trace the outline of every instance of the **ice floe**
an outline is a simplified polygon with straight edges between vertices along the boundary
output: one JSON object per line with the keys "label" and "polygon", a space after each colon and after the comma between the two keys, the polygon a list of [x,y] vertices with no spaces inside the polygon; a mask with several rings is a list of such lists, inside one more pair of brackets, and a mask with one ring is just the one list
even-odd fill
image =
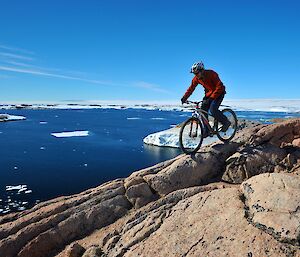
{"label": "ice floe", "polygon": [[136,117],[128,117],[127,120],[140,120],[142,118]]}
{"label": "ice floe", "polygon": [[28,202],[31,197],[32,190],[27,188],[29,187],[28,186],[24,184],[19,184],[21,185],[7,185],[5,188],[5,192],[3,196],[3,199],[0,199],[0,214],[5,214],[16,211],[22,211],[31,207],[32,203]]}
{"label": "ice floe", "polygon": [[27,185],[19,185],[15,186],[6,186],[6,191],[18,190],[22,190],[23,192],[24,188],[26,190],[27,189]]}
{"label": "ice floe", "polygon": [[87,136],[89,135],[89,131],[74,131],[70,132],[65,132],[51,133],[51,135],[58,138],[67,137],[78,137]]}

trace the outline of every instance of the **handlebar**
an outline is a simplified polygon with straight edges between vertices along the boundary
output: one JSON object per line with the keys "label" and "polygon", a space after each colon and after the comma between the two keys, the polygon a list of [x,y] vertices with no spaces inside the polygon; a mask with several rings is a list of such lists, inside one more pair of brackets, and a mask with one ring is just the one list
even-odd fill
{"label": "handlebar", "polygon": [[[188,100],[182,104],[195,104],[196,106],[196,108],[201,108],[199,106],[201,102],[202,104],[203,100],[201,101],[195,102],[197,101],[188,101]],[[219,105],[223,107],[231,108],[231,106],[225,105]]]}
{"label": "handlebar", "polygon": [[184,103],[189,104],[196,104],[197,106],[201,103],[203,102],[201,101],[197,102],[193,101],[187,101]]}

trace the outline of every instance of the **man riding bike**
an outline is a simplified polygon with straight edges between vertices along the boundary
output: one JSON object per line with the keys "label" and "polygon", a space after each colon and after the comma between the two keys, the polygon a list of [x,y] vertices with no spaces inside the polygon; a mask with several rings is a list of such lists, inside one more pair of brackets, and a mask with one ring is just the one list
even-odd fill
{"label": "man riding bike", "polygon": [[[197,62],[192,65],[191,69],[191,73],[195,75],[192,81],[190,86],[184,95],[181,99],[182,104],[185,103],[190,96],[194,91],[197,85],[200,84],[204,87],[205,93],[202,103],[201,108],[206,111],[211,113],[213,117],[223,125],[221,129],[222,132],[226,132],[229,127],[231,123],[223,113],[218,109],[223,100],[225,93],[226,95],[225,87],[219,78],[218,74],[212,70],[205,70],[203,62]],[[207,128],[205,128],[204,137],[207,137],[209,133]]]}

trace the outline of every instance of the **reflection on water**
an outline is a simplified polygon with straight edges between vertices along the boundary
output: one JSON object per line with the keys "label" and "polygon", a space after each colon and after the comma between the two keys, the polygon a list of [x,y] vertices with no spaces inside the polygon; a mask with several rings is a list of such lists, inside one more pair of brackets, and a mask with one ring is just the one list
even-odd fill
{"label": "reflection on water", "polygon": [[156,159],[164,159],[165,156],[166,158],[166,154],[170,156],[174,156],[174,157],[179,154],[181,154],[181,150],[177,149],[179,148],[167,147],[159,147],[151,145],[144,144],[143,148],[144,148],[145,153],[150,155],[152,156]]}

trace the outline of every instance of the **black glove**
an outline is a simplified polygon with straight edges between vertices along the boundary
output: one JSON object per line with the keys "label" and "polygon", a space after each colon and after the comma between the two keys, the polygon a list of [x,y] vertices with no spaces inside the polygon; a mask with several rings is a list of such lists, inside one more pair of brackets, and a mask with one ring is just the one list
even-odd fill
{"label": "black glove", "polygon": [[181,103],[184,104],[185,103],[187,99],[183,97],[181,99]]}
{"label": "black glove", "polygon": [[204,97],[202,101],[202,107],[204,107],[209,108],[211,103],[211,102],[214,100],[208,97]]}

